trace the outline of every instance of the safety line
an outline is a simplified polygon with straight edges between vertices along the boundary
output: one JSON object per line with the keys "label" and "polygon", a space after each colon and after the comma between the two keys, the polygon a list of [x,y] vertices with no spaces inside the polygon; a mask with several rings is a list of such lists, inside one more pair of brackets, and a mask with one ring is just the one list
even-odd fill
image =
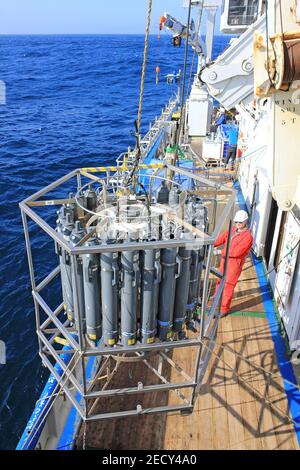
{"label": "safety line", "polygon": [[236,312],[230,313],[230,317],[247,317],[260,318],[265,319],[266,317],[266,312],[250,312],[238,311],[240,312]]}
{"label": "safety line", "polygon": [[[233,312],[228,315],[231,317],[250,317],[257,318],[266,319],[266,312],[262,312],[240,311],[236,311],[238,312]],[[209,316],[210,315],[210,311],[206,311],[205,314]]]}

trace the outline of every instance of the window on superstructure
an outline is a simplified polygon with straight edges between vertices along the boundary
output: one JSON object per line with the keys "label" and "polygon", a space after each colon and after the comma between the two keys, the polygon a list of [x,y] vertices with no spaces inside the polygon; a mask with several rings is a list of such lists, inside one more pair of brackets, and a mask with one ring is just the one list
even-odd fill
{"label": "window on superstructure", "polygon": [[229,0],[228,19],[228,25],[235,26],[246,25],[250,25],[256,21],[258,17],[259,0]]}

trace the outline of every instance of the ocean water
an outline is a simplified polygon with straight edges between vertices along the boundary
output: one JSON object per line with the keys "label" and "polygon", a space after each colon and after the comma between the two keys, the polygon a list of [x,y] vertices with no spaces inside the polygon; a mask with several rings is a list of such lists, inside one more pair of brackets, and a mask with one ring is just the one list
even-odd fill
{"label": "ocean water", "polygon": [[[0,252],[0,340],[5,341],[7,352],[6,365],[0,365],[0,449],[14,449],[24,429],[48,377],[48,372],[41,364],[35,330],[35,321],[21,217],[18,203],[36,191],[75,168],[102,164],[113,163],[118,155],[134,144],[133,130],[137,112],[144,40],[143,36],[0,36],[0,79],[6,83],[6,105],[0,107],[0,231],[1,235]],[[146,132],[149,124],[161,111],[166,102],[176,91],[176,87],[166,85],[165,75],[183,69],[183,49],[174,49],[170,43],[170,36],[163,35],[160,42],[152,35],[150,41],[142,120],[142,131]],[[33,250],[38,280],[46,275],[54,264],[53,243],[33,229]],[[230,41],[228,37],[216,37],[214,55],[218,55]],[[155,69],[158,64],[161,68],[159,85],[155,86]],[[192,51],[190,51],[187,84],[189,80]]]}

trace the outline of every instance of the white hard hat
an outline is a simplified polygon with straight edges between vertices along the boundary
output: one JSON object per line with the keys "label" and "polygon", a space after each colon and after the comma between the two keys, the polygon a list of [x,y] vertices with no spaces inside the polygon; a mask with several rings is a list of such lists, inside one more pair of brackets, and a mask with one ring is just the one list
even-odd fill
{"label": "white hard hat", "polygon": [[220,112],[225,112],[225,108],[224,107],[220,107]]}
{"label": "white hard hat", "polygon": [[234,220],[234,222],[244,222],[248,220],[248,216],[247,212],[243,210],[239,210],[235,215]]}

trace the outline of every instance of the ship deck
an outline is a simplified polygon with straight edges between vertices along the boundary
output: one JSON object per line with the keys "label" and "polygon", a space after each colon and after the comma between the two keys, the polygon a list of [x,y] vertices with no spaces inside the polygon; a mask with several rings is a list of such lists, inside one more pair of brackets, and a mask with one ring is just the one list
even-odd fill
{"label": "ship deck", "polygon": [[[299,450],[299,444],[283,380],[274,342],[274,325],[270,324],[270,314],[265,298],[269,294],[258,279],[254,256],[249,256],[236,289],[230,316],[220,320],[219,329],[209,365],[192,414],[185,416],[178,414],[153,414],[86,423],[81,426],[77,440],[77,448],[90,448],[116,450],[135,450],[139,449],[156,450],[278,450]],[[110,384],[112,388],[124,387],[138,383],[141,379],[145,384],[152,374],[151,370],[140,363],[121,363]],[[161,394],[147,394],[142,407],[160,406],[167,403],[175,405],[179,399],[175,391]],[[187,373],[192,372],[194,349],[187,349],[174,350],[173,358]],[[97,411],[115,411],[118,405],[114,398],[107,398],[97,404]],[[134,407],[134,397],[121,398],[128,408]],[[194,148],[198,152],[201,141]],[[232,184],[228,172],[227,183]],[[170,374],[177,374],[176,370],[172,369]],[[223,170],[213,168],[214,173]]]}

